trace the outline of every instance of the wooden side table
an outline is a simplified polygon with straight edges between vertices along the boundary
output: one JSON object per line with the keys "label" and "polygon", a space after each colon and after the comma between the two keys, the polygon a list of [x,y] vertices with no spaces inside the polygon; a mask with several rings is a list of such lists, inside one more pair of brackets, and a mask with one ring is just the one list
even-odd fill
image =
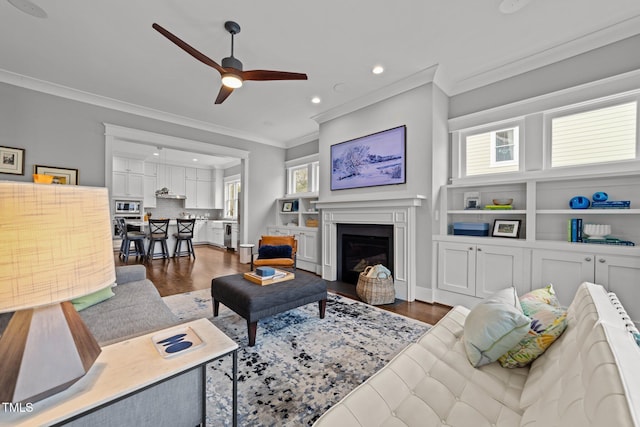
{"label": "wooden side table", "polygon": [[[109,409],[113,409],[113,417],[118,418],[118,405],[130,398],[134,399],[148,393],[156,386],[184,375],[194,375],[195,370],[201,370],[201,423],[205,426],[206,410],[206,365],[216,359],[232,354],[233,362],[233,426],[237,426],[237,344],[205,318],[197,320],[103,347],[102,352],[93,366],[85,376],[66,390],[36,403],[10,407],[6,405],[0,406],[0,426],[56,426],[75,421],[78,425],[103,411],[100,417],[110,419]],[[158,352],[151,338],[158,334],[183,329],[190,326],[205,343],[199,347],[165,358]],[[135,407],[140,412],[145,408]],[[166,411],[174,411],[169,406]]]}

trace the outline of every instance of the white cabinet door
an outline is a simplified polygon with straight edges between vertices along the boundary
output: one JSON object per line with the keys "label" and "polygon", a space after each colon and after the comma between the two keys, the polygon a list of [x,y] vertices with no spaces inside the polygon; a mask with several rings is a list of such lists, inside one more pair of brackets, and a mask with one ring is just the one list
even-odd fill
{"label": "white cabinet door", "polygon": [[185,167],[169,165],[167,167],[168,170],[169,184],[168,188],[170,192],[178,195],[182,195],[186,193],[186,188]]}
{"label": "white cabinet door", "polygon": [[631,318],[635,323],[637,327],[640,327],[640,307],[637,303],[640,299],[640,259],[634,257],[607,255],[596,255],[595,260],[595,282],[604,286],[608,291],[616,293]]}
{"label": "white cabinet door", "polygon": [[127,196],[127,177],[129,175],[125,172],[115,172],[114,170],[112,177],[112,196]]}
{"label": "white cabinet door", "polygon": [[472,244],[445,242],[438,243],[438,288],[448,291],[468,295],[475,296],[476,247]]}
{"label": "white cabinet door", "polygon": [[197,178],[197,169],[195,168],[186,167],[185,170],[185,178],[188,180],[196,180]]}
{"label": "white cabinet door", "polygon": [[144,201],[143,205],[145,209],[148,208],[154,208],[157,206],[155,192],[157,188],[157,183],[156,185],[157,180],[155,176],[145,175],[144,178]]}
{"label": "white cabinet door", "polygon": [[128,195],[133,197],[137,197],[144,198],[144,175],[138,174],[128,173]]}
{"label": "white cabinet door", "polygon": [[300,231],[293,233],[296,238],[298,242],[298,246],[297,257],[298,260],[307,261],[314,263],[318,262],[317,256],[318,252],[317,245],[318,245],[317,232],[309,231]]}
{"label": "white cabinet door", "polygon": [[184,207],[188,209],[194,208],[198,208],[197,184],[195,180],[185,180],[185,191],[186,199],[184,202]]}
{"label": "white cabinet door", "polygon": [[196,193],[197,197],[197,207],[201,209],[213,209],[213,201],[212,186],[210,181],[200,181],[196,181],[196,185],[197,189]]}
{"label": "white cabinet door", "polygon": [[517,289],[521,289],[523,284],[523,249],[519,248],[489,245],[477,245],[476,250],[476,296],[484,298],[488,297],[497,291],[512,286]]}
{"label": "white cabinet door", "polygon": [[212,181],[213,179],[213,174],[211,169],[197,169],[196,172],[196,179],[200,181]]}
{"label": "white cabinet door", "polygon": [[532,251],[532,281],[531,285],[532,289],[540,288],[552,283],[560,303],[566,306],[570,304],[580,284],[585,281],[594,281],[594,255],[575,252],[565,252],[549,250],[536,249]]}
{"label": "white cabinet door", "polygon": [[113,172],[128,172],[128,159],[114,156],[113,158],[112,169]]}
{"label": "white cabinet door", "polygon": [[143,198],[144,194],[144,175],[137,174],[133,174],[126,172],[113,172],[112,179],[112,193],[114,196],[137,197]]}
{"label": "white cabinet door", "polygon": [[213,228],[213,244],[220,246],[224,246],[224,229],[219,228],[215,228],[214,230]]}

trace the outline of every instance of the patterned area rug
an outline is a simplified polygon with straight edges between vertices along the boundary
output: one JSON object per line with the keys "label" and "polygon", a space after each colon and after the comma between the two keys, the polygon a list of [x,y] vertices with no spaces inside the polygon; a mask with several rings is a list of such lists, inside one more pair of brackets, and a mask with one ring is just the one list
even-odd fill
{"label": "patterned area rug", "polygon": [[[314,303],[259,321],[255,347],[248,347],[246,321],[222,305],[219,317],[213,319],[210,293],[208,289],[163,298],[165,302],[176,315],[185,321],[205,317],[241,345],[238,354],[238,418],[240,426],[310,426],[319,416],[387,363],[401,350],[428,330],[430,325],[362,303],[330,293],[325,319],[319,319],[318,304]],[[231,385],[232,357],[225,357],[210,364],[207,379],[207,426],[225,426],[231,424]]]}

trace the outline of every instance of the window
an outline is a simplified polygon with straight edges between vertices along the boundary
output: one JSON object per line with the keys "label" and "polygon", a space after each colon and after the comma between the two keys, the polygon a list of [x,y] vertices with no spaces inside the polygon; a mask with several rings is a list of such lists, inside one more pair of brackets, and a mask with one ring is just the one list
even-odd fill
{"label": "window", "polygon": [[466,149],[466,176],[511,172],[519,170],[519,126],[512,126],[514,127],[503,128],[480,133],[468,134],[464,137],[464,142]]}
{"label": "window", "polygon": [[551,167],[570,166],[636,159],[636,132],[637,102],[633,101],[611,106],[589,110],[567,115],[551,117]]}
{"label": "window", "polygon": [[287,194],[311,193],[318,192],[319,186],[319,162],[317,161],[287,167]]}
{"label": "window", "polygon": [[237,218],[238,214],[238,206],[239,194],[241,190],[240,185],[240,181],[239,176],[234,176],[232,177],[225,178],[224,183],[225,188],[224,192],[225,196],[224,209],[224,217],[229,218]]}

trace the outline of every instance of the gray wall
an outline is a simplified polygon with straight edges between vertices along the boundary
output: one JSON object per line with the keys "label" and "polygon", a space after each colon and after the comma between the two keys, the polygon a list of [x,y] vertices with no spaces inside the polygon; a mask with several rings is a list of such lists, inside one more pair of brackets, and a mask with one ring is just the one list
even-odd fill
{"label": "gray wall", "polygon": [[[426,84],[324,123],[320,124],[320,164],[330,165],[330,146],[345,141],[401,125],[407,125],[407,159],[406,170],[407,178],[405,184],[333,191],[330,190],[330,174],[326,173],[327,167],[320,169],[320,201],[345,201],[352,197],[360,199],[365,195],[371,195],[373,199],[385,194],[391,197],[414,197],[418,195],[426,196],[427,200],[417,210],[417,226],[416,235],[418,252],[417,279],[417,294],[418,299],[431,299],[431,272],[433,204],[433,193],[438,191],[440,183],[446,179],[446,157],[438,159],[433,157],[435,152],[439,157],[445,155],[448,150],[447,127],[447,96],[433,84]],[[445,166],[435,169],[431,166],[436,163]],[[434,174],[442,175],[434,180]]]}
{"label": "gray wall", "polygon": [[25,176],[0,174],[0,179],[9,180],[32,181],[31,174],[35,164],[79,169],[79,185],[96,186],[105,186],[105,139],[103,122],[178,137],[250,151],[248,186],[250,201],[248,208],[251,213],[247,226],[248,240],[253,242],[265,229],[265,224],[273,220],[270,210],[275,198],[281,197],[286,177],[284,169],[285,149],[275,147],[178,125],[66,99],[5,84],[0,82],[0,145],[25,149]]}
{"label": "gray wall", "polygon": [[516,76],[451,97],[450,101],[449,118],[453,118],[522,100],[602,79],[635,70],[640,69],[640,34],[620,41]]}
{"label": "gray wall", "polygon": [[287,149],[286,152],[285,158],[287,161],[319,153],[319,140],[315,140],[310,142],[293,147]]}

